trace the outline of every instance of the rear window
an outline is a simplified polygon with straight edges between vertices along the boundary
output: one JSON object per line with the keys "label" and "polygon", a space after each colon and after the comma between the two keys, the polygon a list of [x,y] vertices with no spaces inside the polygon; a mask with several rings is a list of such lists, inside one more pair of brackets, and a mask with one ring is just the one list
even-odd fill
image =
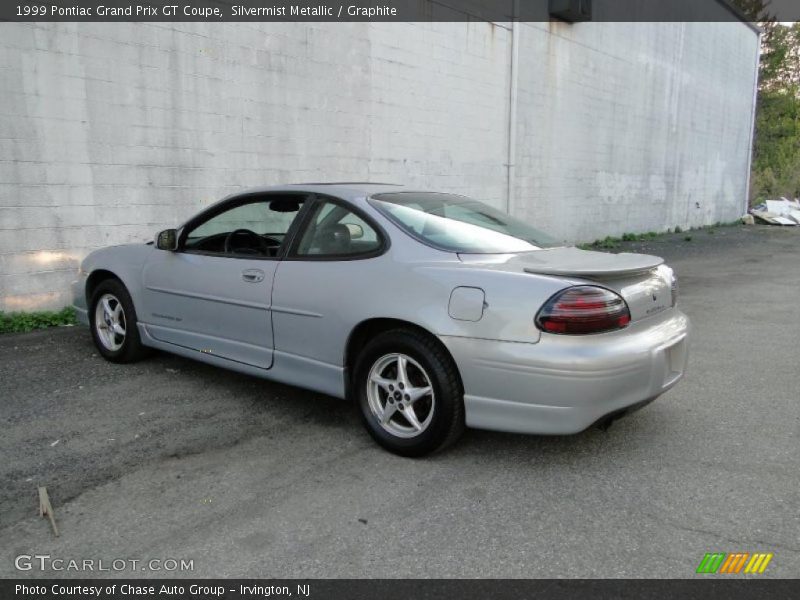
{"label": "rear window", "polygon": [[479,201],[463,196],[425,192],[396,192],[374,195],[370,201],[376,208],[409,234],[427,244],[444,250],[462,253],[512,253],[529,251],[560,245],[555,239],[522,221]]}

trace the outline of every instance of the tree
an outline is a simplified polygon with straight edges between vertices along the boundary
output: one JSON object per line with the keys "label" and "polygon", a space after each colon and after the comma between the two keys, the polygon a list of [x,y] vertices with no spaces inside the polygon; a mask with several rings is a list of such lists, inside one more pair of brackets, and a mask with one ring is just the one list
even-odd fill
{"label": "tree", "polygon": [[763,31],[761,42],[761,56],[759,68],[759,85],[757,101],[750,197],[752,203],[757,203],[765,199],[786,196],[792,198],[800,196],[800,24],[795,23],[788,25],[778,22],[769,11],[769,2],[764,0],[738,0],[737,5],[751,21],[758,23]]}

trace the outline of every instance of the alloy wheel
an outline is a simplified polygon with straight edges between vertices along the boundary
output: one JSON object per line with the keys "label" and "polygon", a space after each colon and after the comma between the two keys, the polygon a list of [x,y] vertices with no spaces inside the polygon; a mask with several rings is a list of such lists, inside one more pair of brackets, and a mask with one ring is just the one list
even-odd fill
{"label": "alloy wheel", "polygon": [[118,350],[123,346],[126,335],[126,321],[124,309],[118,298],[112,294],[107,293],[102,295],[96,304],[95,311],[95,326],[98,338],[104,347],[108,350],[113,352]]}
{"label": "alloy wheel", "polygon": [[391,353],[383,356],[376,361],[370,370],[367,382],[367,398],[370,411],[384,430],[395,436],[403,438],[412,438],[418,436],[427,429],[433,418],[435,407],[435,397],[430,378],[423,367],[410,356],[400,353]]}

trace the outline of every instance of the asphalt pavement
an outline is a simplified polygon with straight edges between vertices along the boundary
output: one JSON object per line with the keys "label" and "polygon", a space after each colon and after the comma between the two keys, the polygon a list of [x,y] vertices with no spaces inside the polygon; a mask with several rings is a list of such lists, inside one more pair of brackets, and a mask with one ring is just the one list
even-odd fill
{"label": "asphalt pavement", "polygon": [[[692,577],[705,552],[770,552],[775,555],[762,577],[800,577],[800,228],[734,226],[670,236],[618,248],[660,254],[678,271],[682,306],[694,323],[686,380],[646,408],[614,424],[606,433],[595,428],[574,436],[544,437],[470,431],[452,449],[425,459],[404,459],[388,454],[373,443],[359,423],[355,407],[343,401],[161,354],[134,365],[113,365],[99,358],[85,329],[74,326],[0,338],[0,577],[33,576],[420,577]],[[15,557],[47,554],[53,559],[84,561],[128,561],[123,571],[16,570]],[[47,521],[38,517],[38,485],[47,485],[62,536],[55,538]],[[192,571],[169,570],[168,558],[192,563]]]}

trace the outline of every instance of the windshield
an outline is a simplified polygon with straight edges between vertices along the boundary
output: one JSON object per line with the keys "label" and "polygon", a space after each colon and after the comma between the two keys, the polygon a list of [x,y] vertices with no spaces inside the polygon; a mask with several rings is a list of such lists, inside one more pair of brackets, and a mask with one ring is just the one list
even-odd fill
{"label": "windshield", "polygon": [[456,195],[425,192],[394,192],[374,195],[371,201],[374,206],[411,235],[432,246],[445,250],[462,253],[513,253],[530,251],[560,245],[555,239],[523,222],[505,213],[476,200]]}

